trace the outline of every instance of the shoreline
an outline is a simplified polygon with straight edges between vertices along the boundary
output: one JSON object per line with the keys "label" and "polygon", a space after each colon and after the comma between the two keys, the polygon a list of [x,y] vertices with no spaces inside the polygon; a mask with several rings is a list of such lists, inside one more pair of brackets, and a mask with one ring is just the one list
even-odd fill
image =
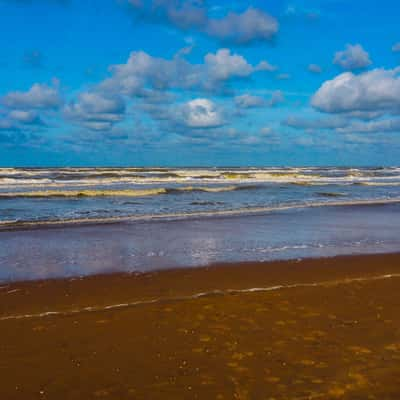
{"label": "shoreline", "polygon": [[393,378],[400,376],[400,320],[399,315],[400,253],[379,255],[349,256],[263,263],[221,264],[203,268],[171,270],[132,275],[125,273],[77,278],[14,283],[0,288],[0,368],[2,372],[1,396],[10,400],[24,400],[29,398],[64,399],[195,399],[242,400],[263,398],[286,399],[397,399],[400,394],[400,381]]}
{"label": "shoreline", "polygon": [[[313,273],[318,272],[318,268],[322,265],[333,273],[332,268],[338,268],[341,273],[341,263],[355,261],[348,273],[352,274],[359,268],[368,271],[378,272],[375,266],[360,264],[368,259],[382,258],[395,259],[400,258],[400,251],[398,252],[389,252],[349,254],[343,254],[321,257],[309,257],[289,259],[276,259],[264,261],[247,261],[217,262],[206,265],[191,266],[183,267],[179,266],[175,267],[156,269],[149,271],[115,271],[85,275],[80,275],[68,277],[60,277],[40,279],[32,279],[12,281],[0,281],[0,292],[6,288],[10,288],[14,289],[17,286],[40,286],[55,283],[60,284],[69,282],[86,281],[94,280],[99,282],[104,281],[127,279],[127,280],[142,279],[153,279],[161,275],[171,275],[177,276],[181,274],[185,275],[190,272],[193,275],[206,273],[227,272],[231,272],[244,269],[251,273],[259,272],[263,273],[267,272],[276,278],[276,273],[277,267],[281,273],[283,267],[287,273],[287,268],[291,268],[291,272],[300,272],[297,268],[307,268],[302,270],[302,274],[313,269]],[[384,266],[382,271],[386,270]],[[324,272],[328,272],[326,268]]]}
{"label": "shoreline", "polygon": [[344,207],[314,207],[255,215],[173,220],[157,220],[115,224],[104,226],[75,224],[72,228],[59,227],[0,232],[0,282],[4,282],[58,278],[68,278],[118,272],[147,272],[180,268],[194,268],[218,264],[316,258],[356,254],[377,254],[398,252],[400,248],[399,229],[400,219],[399,204],[391,205]]}
{"label": "shoreline", "polygon": [[50,220],[28,221],[0,221],[0,232],[24,231],[57,228],[77,228],[85,226],[96,226],[126,224],[137,222],[149,223],[158,222],[200,220],[229,217],[265,216],[275,212],[298,210],[317,209],[325,207],[333,208],[338,207],[378,206],[391,205],[395,205],[400,203],[400,198],[392,199],[377,199],[321,202],[317,202],[305,204],[294,204],[275,206],[220,210],[179,213],[132,215],[117,217],[91,218],[85,218],[66,220]]}
{"label": "shoreline", "polygon": [[84,313],[94,311],[99,312],[121,308],[128,308],[132,305],[172,302],[199,298],[259,291],[264,292],[297,288],[311,288],[315,286],[323,286],[338,285],[366,280],[377,280],[400,276],[400,253],[391,253],[356,255],[342,255],[330,257],[258,262],[217,263],[207,266],[183,268],[178,267],[165,270],[154,270],[150,272],[115,272],[78,277],[20,281],[0,283],[0,321],[4,321],[14,316],[23,315],[53,316]]}

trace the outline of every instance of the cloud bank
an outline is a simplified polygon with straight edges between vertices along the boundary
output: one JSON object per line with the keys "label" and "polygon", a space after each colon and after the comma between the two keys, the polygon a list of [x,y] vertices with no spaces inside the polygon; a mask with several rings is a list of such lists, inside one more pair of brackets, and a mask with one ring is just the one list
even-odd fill
{"label": "cloud bank", "polygon": [[249,44],[258,41],[269,41],[276,35],[279,29],[278,21],[273,17],[262,10],[256,8],[250,7],[241,13],[229,12],[224,16],[218,18],[210,16],[210,11],[207,6],[205,1],[201,0],[128,0],[127,2],[140,18],[146,19],[148,21],[159,23],[168,23],[182,30],[197,30],[211,37],[224,41],[242,45]]}

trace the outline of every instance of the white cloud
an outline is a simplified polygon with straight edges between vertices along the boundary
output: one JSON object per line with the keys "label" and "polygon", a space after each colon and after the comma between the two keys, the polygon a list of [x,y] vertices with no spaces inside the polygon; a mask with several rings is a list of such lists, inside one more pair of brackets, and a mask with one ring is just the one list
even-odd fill
{"label": "white cloud", "polygon": [[341,113],[372,111],[384,111],[394,113],[400,112],[400,68],[396,68],[391,70],[377,69],[363,73],[358,75],[348,72],[341,74],[332,80],[326,81],[314,95],[311,102],[314,107],[322,111],[332,113]]}
{"label": "white cloud", "polygon": [[252,108],[266,106],[273,107],[282,103],[286,100],[285,99],[283,92],[278,90],[272,92],[271,97],[267,100],[262,97],[248,94],[244,94],[236,97],[234,99],[236,106],[241,109]]}
{"label": "white cloud", "polygon": [[173,88],[188,89],[204,89],[209,90],[217,88],[230,79],[247,77],[256,72],[274,68],[264,60],[253,67],[243,56],[233,53],[228,49],[220,49],[215,53],[208,53],[204,58],[204,64],[192,64],[187,61],[179,54],[171,59],[154,57],[142,51],[131,53],[128,61],[124,64],[115,65],[111,67],[112,77],[102,82],[99,86],[99,90],[109,93],[117,93],[130,96],[139,95],[146,88],[161,90]]}
{"label": "white cloud", "polygon": [[28,91],[24,92],[18,91],[10,92],[2,98],[2,103],[9,108],[16,109],[57,109],[62,103],[62,101],[57,84],[53,87],[43,84],[35,83]]}
{"label": "white cloud", "polygon": [[208,128],[220,126],[223,124],[223,120],[221,114],[214,103],[210,100],[201,98],[190,101],[184,105],[183,114],[183,119],[186,125],[191,128]]}
{"label": "white cloud", "polygon": [[116,123],[122,120],[125,112],[125,102],[119,97],[107,97],[100,93],[96,92],[83,92],[78,97],[78,101],[66,105],[64,109],[64,115],[69,119],[93,130],[106,130],[111,128]]}
{"label": "white cloud", "polygon": [[206,28],[206,32],[210,35],[223,40],[227,40],[241,44],[245,44],[257,40],[269,40],[277,33],[279,26],[275,18],[260,10],[251,7],[241,14],[231,12],[221,19],[210,19]]}
{"label": "white cloud", "polygon": [[155,21],[167,21],[179,28],[184,30],[197,27],[202,27],[207,21],[206,9],[203,6],[202,1],[190,0],[128,0],[128,2],[132,7],[140,12],[140,16]]}
{"label": "white cloud", "polygon": [[364,68],[372,64],[369,54],[363,48],[360,44],[350,45],[352,44],[347,44],[345,50],[337,52],[334,57],[333,63],[337,65],[346,70],[351,70]]}
{"label": "white cloud", "polygon": [[34,111],[30,110],[11,110],[9,113],[8,117],[12,120],[22,124],[41,124],[43,123],[40,118],[38,114]]}
{"label": "white cloud", "polygon": [[109,91],[117,92],[128,95],[138,94],[145,86],[158,89],[164,89],[172,87],[183,87],[188,88],[198,84],[200,71],[198,67],[192,65],[180,57],[175,57],[171,60],[154,57],[142,51],[137,52],[132,52],[125,64],[114,65],[110,67],[113,76],[101,83],[100,88]]}
{"label": "white cloud", "polygon": [[261,41],[270,40],[278,31],[279,25],[276,19],[262,10],[251,7],[241,13],[231,12],[220,18],[213,18],[209,16],[209,11],[205,1],[201,0],[126,0],[138,14],[141,18],[145,18],[153,22],[163,23],[167,22],[182,30],[189,30],[193,29],[198,30],[223,41],[229,41],[238,44],[247,44],[256,41]]}
{"label": "white cloud", "polygon": [[259,70],[264,70],[271,67],[265,61],[254,67],[250,64],[247,61],[243,56],[236,54],[232,54],[229,49],[221,49],[216,52],[216,54],[210,53],[205,56],[205,63],[207,70],[207,75],[214,80],[227,80],[234,77],[246,77]]}

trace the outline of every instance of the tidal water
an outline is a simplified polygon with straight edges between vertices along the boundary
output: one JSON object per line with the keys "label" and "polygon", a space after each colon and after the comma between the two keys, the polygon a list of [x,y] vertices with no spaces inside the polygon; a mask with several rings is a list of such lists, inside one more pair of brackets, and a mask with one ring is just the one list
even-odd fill
{"label": "tidal water", "polygon": [[0,227],[30,222],[75,222],[134,218],[149,219],[165,216],[169,218],[208,214],[219,214],[229,211],[237,214],[251,212],[258,209],[272,209],[329,204],[351,204],[359,202],[391,201],[400,199],[400,168],[217,168],[201,169],[197,168],[181,169],[159,168],[69,168],[47,169],[0,169]]}
{"label": "tidal water", "polygon": [[400,249],[400,168],[328,168],[211,168],[207,169],[79,168],[45,169],[0,169],[0,281],[9,281],[82,276],[93,274],[115,272],[142,272],[179,267],[194,267],[223,262],[259,261],[367,253],[395,252]]}

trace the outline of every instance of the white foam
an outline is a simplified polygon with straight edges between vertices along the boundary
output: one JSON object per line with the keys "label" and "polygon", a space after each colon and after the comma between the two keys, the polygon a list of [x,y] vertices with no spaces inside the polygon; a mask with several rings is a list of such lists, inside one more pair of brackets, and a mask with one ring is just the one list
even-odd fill
{"label": "white foam", "polygon": [[[4,176],[0,180],[0,186],[14,187],[18,186],[29,187],[44,186],[53,187],[64,187],[74,185],[84,186],[103,185],[121,183],[144,184],[156,184],[166,182],[175,183],[196,182],[214,182],[251,183],[255,182],[274,183],[291,183],[323,185],[328,184],[364,183],[371,181],[400,180],[400,175],[389,175],[398,172],[398,168],[388,168],[380,170],[361,169],[355,168],[349,169],[296,167],[298,168],[240,168],[236,169],[224,168],[207,168],[201,169],[189,168],[171,169],[113,168],[76,168],[42,169],[6,169],[0,168],[0,175]],[[63,179],[57,178],[55,173],[61,174]],[[107,177],[102,174],[114,174],[115,176]],[[133,171],[136,176],[129,176]],[[331,176],[331,174],[339,174],[339,176]],[[175,174],[169,177],[168,174]]]}

